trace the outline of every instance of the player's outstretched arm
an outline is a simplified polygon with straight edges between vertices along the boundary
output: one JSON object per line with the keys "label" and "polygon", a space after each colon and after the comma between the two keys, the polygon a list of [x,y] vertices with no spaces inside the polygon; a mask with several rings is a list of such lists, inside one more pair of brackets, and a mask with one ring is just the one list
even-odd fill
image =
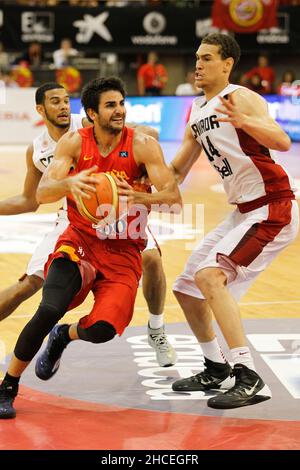
{"label": "player's outstretched arm", "polygon": [[183,140],[173,160],[171,161],[170,166],[171,169],[175,175],[176,180],[178,184],[182,183],[194,164],[198,158],[200,154],[201,150],[201,146],[195,139],[191,131],[189,123],[187,124]]}
{"label": "player's outstretched arm", "polygon": [[223,113],[224,117],[218,119],[219,122],[229,122],[235,127],[241,129],[255,139],[262,145],[273,150],[286,151],[290,148],[291,142],[289,137],[272,117],[269,115],[266,101],[259,94],[247,89],[239,89],[229,95],[228,100],[220,96],[220,105],[215,109],[219,112]]}
{"label": "player's outstretched arm", "polygon": [[32,144],[27,148],[26,155],[26,161],[27,169],[24,184],[23,190],[22,194],[17,195],[6,199],[0,202],[0,215],[12,215],[24,213],[34,211],[36,211],[39,205],[36,199],[36,191],[41,178],[42,174],[35,166],[33,162],[33,148]]}
{"label": "player's outstretched arm", "polygon": [[91,174],[97,170],[96,166],[73,175],[69,176],[70,169],[73,167],[75,168],[81,152],[81,135],[77,132],[67,132],[59,141],[56,147],[54,158],[44,174],[37,189],[37,200],[41,203],[47,203],[54,202],[71,193],[77,202],[79,196],[90,198],[89,193],[96,191],[93,185],[97,180]]}

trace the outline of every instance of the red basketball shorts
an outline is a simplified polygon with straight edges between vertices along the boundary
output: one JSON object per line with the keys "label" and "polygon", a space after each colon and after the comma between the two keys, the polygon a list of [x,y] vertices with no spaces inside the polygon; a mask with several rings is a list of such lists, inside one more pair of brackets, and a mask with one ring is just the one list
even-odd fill
{"label": "red basketball shorts", "polygon": [[81,273],[82,281],[81,289],[74,298],[68,309],[69,311],[81,304],[91,290],[94,295],[94,304],[90,313],[79,320],[81,328],[87,328],[102,320],[112,324],[120,336],[131,320],[139,281],[142,272],[140,251],[135,243],[124,240],[102,240],[80,232],[70,225],[59,238],[54,251],[49,257],[45,267],[45,276],[53,260],[62,257],[77,263]]}

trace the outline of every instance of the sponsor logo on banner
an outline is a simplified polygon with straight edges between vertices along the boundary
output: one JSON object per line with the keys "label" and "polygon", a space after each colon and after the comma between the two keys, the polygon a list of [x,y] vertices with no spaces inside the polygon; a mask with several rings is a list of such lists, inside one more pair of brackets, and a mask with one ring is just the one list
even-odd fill
{"label": "sponsor logo on banner", "polygon": [[30,114],[25,111],[20,111],[20,112],[10,109],[12,110],[8,109],[0,112],[0,121],[10,121],[11,123],[16,122],[22,122],[26,121],[30,122],[31,120]]}
{"label": "sponsor logo on banner", "polygon": [[213,25],[220,28],[225,28],[234,32],[246,33],[256,32],[264,28],[271,28],[277,26],[277,20],[276,16],[277,6],[277,2],[270,0],[214,0],[212,10],[212,15]]}
{"label": "sponsor logo on banner", "polygon": [[21,13],[21,25],[22,41],[27,42],[37,41],[46,43],[54,41],[55,16],[53,12],[47,12],[43,11],[39,12],[35,11],[26,11]]}
{"label": "sponsor logo on banner", "polygon": [[213,26],[211,18],[204,18],[206,19],[197,20],[195,26],[195,33],[196,37],[201,38],[202,38],[208,34],[217,32],[228,33],[228,30],[224,29],[221,29],[217,27]]}
{"label": "sponsor logo on banner", "polygon": [[128,122],[134,122],[138,124],[143,123],[155,123],[160,124],[162,117],[162,105],[160,102],[148,104],[132,104],[127,101],[126,106],[127,118]]}
{"label": "sponsor logo on banner", "polygon": [[152,34],[160,34],[165,28],[166,24],[166,20],[164,16],[160,13],[156,12],[151,12],[144,17],[143,24],[144,29],[147,33]]}
{"label": "sponsor logo on banner", "polygon": [[256,40],[258,44],[288,44],[290,41],[290,28],[289,24],[290,22],[290,18],[289,13],[281,12],[277,14],[278,27],[268,29],[264,29],[258,32]]}
{"label": "sponsor logo on banner", "polygon": [[0,111],[0,144],[9,143],[17,144],[21,143],[25,143],[27,144],[37,136],[41,131],[41,127],[36,124],[42,120],[35,109],[34,103],[35,89],[33,88],[7,88],[2,91],[6,93],[4,97],[5,102],[1,104]]}
{"label": "sponsor logo on banner", "polygon": [[163,35],[161,34],[166,28],[167,21],[164,15],[158,12],[151,12],[146,14],[143,20],[143,27],[147,35],[131,36],[131,40],[133,44],[138,45],[176,45],[178,42],[178,36],[173,36]]}
{"label": "sponsor logo on banner", "polygon": [[79,43],[86,44],[90,42],[95,33],[107,42],[111,42],[113,39],[111,34],[106,25],[104,24],[109,16],[109,12],[104,12],[95,17],[89,14],[85,14],[81,20],[77,20],[73,22],[73,26],[79,29],[78,33],[76,35],[76,41]]}

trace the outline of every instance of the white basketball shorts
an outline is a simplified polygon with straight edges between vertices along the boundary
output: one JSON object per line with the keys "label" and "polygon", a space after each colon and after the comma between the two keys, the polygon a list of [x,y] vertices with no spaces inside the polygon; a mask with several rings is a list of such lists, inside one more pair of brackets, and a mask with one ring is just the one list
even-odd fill
{"label": "white basketball shorts", "polygon": [[220,267],[227,277],[227,286],[235,299],[239,300],[259,274],[263,271],[281,251],[294,240],[298,232],[299,220],[299,211],[297,202],[288,200],[278,200],[250,212],[242,214],[237,209],[226,218],[222,223],[209,233],[203,239],[194,250],[189,258],[182,274],[179,275],[174,284],[173,290],[201,299],[205,298],[196,285],[194,279],[195,275],[199,270],[210,267]]}

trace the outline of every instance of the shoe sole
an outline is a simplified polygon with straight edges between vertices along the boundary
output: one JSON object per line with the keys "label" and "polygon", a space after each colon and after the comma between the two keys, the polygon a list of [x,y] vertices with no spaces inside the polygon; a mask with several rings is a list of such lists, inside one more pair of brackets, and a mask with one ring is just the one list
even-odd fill
{"label": "shoe sole", "polygon": [[55,372],[51,372],[51,375],[47,376],[40,374],[39,370],[38,372],[38,368],[37,364],[39,360],[39,357],[36,362],[35,371],[35,375],[40,379],[44,381],[46,381],[53,377],[57,372],[59,368],[60,364],[60,362],[57,367],[54,371]]}
{"label": "shoe sole", "polygon": [[223,379],[219,384],[214,384],[213,386],[209,386],[205,387],[204,385],[195,385],[192,387],[188,385],[185,387],[180,386],[176,386],[176,382],[175,381],[172,385],[172,390],[178,392],[182,391],[183,392],[195,392],[199,391],[204,392],[212,390],[218,390],[222,388],[222,389],[227,390],[233,386],[232,381],[230,377],[230,375],[229,375]]}
{"label": "shoe sole", "polygon": [[4,415],[0,416],[0,419],[12,419],[16,417],[16,411],[10,413],[8,413]]}
{"label": "shoe sole", "polygon": [[270,396],[256,395],[254,397],[247,399],[242,402],[241,402],[234,404],[226,403],[228,404],[215,402],[210,402],[210,400],[208,400],[207,405],[208,407],[216,409],[232,409],[247,406],[254,405],[265,401],[271,399],[271,397]]}
{"label": "shoe sole", "polygon": [[204,392],[212,390],[219,390],[221,387],[221,385],[216,385],[216,386],[208,388],[190,388],[186,387],[182,388],[177,388],[172,386],[172,390],[178,392],[197,392],[199,391]]}

